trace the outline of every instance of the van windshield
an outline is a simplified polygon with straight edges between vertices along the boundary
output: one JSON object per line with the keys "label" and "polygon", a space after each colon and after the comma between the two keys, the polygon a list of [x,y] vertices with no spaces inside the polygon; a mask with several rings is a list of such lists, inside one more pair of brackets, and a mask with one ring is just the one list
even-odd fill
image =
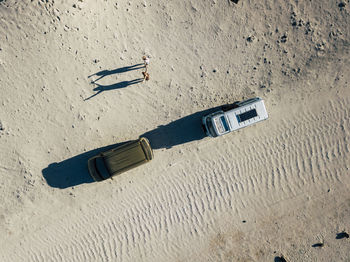
{"label": "van windshield", "polygon": [[208,117],[206,120],[206,124],[208,131],[211,135],[213,137],[217,137],[217,135],[212,123],[211,118],[212,117]]}
{"label": "van windshield", "polygon": [[229,130],[228,124],[224,116],[221,116],[220,119],[222,123],[224,130],[224,132],[230,131]]}
{"label": "van windshield", "polygon": [[214,117],[214,122],[219,134],[223,134],[229,131],[228,123],[227,122],[224,115],[222,115],[220,116]]}

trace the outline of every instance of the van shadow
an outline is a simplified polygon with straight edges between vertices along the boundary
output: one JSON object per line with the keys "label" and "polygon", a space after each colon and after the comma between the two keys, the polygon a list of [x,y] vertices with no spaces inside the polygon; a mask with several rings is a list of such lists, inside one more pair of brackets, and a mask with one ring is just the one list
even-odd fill
{"label": "van shadow", "polygon": [[[202,139],[206,136],[204,131],[202,128],[202,117],[208,114],[212,113],[221,109],[221,107],[210,108],[184,117],[145,133],[139,137],[147,137],[153,149],[170,148],[182,144]],[[121,145],[130,141],[119,143],[88,151],[58,163],[52,163],[46,168],[42,170],[43,175],[49,186],[62,189],[75,186],[82,184],[95,182],[94,181],[89,174],[87,165],[88,159],[100,153]]]}
{"label": "van shadow", "polygon": [[166,148],[168,149],[175,146],[193,141],[200,140],[207,136],[206,135],[203,129],[202,124],[202,117],[211,113],[221,110],[221,107],[216,107],[189,115],[174,121],[166,125],[162,125],[155,129],[147,132],[141,135],[140,137],[146,137],[150,142],[152,148],[155,149]]}
{"label": "van shadow", "polygon": [[121,145],[127,142],[122,142],[92,150],[78,155],[60,162],[52,163],[46,168],[42,170],[42,174],[46,181],[49,186],[62,189],[75,186],[82,184],[94,182],[88,171],[87,163],[88,159],[100,153]]}

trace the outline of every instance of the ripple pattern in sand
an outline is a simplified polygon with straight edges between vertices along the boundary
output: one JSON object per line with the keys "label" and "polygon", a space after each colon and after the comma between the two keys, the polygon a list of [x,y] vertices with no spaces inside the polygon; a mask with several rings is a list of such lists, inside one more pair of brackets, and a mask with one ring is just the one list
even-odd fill
{"label": "ripple pattern in sand", "polygon": [[[135,180],[138,185],[134,184],[122,192],[108,197],[95,197],[96,201],[82,211],[75,211],[34,230],[19,242],[24,248],[18,248],[18,243],[9,241],[2,251],[3,261],[149,261],[161,257],[173,260],[190,245],[194,248],[201,245],[200,240],[213,230],[218,220],[223,219],[228,213],[232,220],[237,220],[244,209],[251,209],[262,211],[277,202],[292,198],[306,191],[311,187],[322,187],[345,180],[348,173],[349,153],[349,134],[350,126],[348,121],[350,113],[349,99],[344,99],[317,107],[316,111],[304,111],[293,116],[288,114],[282,121],[275,121],[275,126],[269,126],[268,121],[253,129],[213,140],[208,139],[185,146],[181,155],[173,155],[180,164],[169,166],[162,165],[145,167],[146,179]],[[197,161],[190,161],[185,155],[194,155]]]}

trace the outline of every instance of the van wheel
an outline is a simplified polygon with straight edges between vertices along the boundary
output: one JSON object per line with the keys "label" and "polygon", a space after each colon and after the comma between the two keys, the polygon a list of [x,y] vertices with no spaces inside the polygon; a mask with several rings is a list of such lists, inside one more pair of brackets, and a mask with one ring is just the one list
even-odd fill
{"label": "van wheel", "polygon": [[233,104],[229,104],[221,106],[222,111],[223,111],[225,112],[236,108],[239,107],[239,101],[235,101]]}

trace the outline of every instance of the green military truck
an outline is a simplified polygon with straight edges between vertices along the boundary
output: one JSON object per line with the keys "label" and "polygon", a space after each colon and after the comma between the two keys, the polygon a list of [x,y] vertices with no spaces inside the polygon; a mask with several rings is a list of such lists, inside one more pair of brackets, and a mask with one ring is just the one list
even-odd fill
{"label": "green military truck", "polygon": [[107,151],[99,154],[93,157],[88,160],[88,166],[89,172],[92,177],[95,181],[102,181],[109,178],[122,173],[148,162],[153,159],[153,152],[149,142],[147,138],[141,137],[140,139],[133,141],[127,143]]}

